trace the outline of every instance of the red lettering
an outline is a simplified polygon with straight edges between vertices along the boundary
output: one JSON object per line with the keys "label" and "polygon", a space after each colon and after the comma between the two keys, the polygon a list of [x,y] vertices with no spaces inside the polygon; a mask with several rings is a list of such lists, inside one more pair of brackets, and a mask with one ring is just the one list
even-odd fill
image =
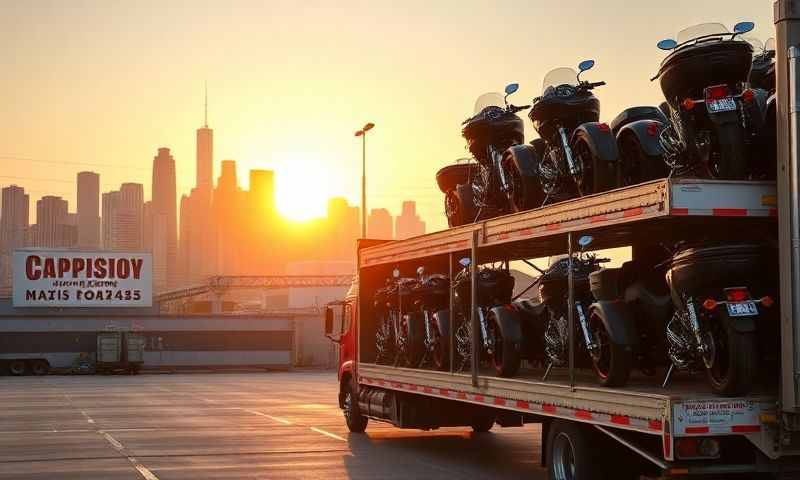
{"label": "red lettering", "polygon": [[130,275],[130,262],[126,259],[119,259],[117,263],[117,277],[121,279],[127,279]]}
{"label": "red lettering", "polygon": [[65,258],[59,258],[58,261],[58,276],[59,278],[63,278],[64,274],[65,273],[70,271],[70,268],[71,264],[69,259]]}
{"label": "red lettering", "polygon": [[94,263],[91,259],[87,259],[86,264],[86,277],[88,278],[92,278],[93,276],[93,267]]}
{"label": "red lettering", "polygon": [[39,269],[41,266],[41,257],[34,255],[29,255],[26,260],[26,275],[29,280],[38,280],[41,276],[41,270]]}
{"label": "red lettering", "polygon": [[106,259],[102,258],[95,259],[95,273],[96,273],[95,277],[100,279],[105,278],[107,274],[106,263]]}
{"label": "red lettering", "polygon": [[74,258],[72,261],[72,278],[77,278],[81,272],[85,270],[86,264],[85,260],[82,258]]}
{"label": "red lettering", "polygon": [[44,262],[43,273],[42,278],[56,278],[55,267],[55,263],[54,259],[50,258],[45,258]]}
{"label": "red lettering", "polygon": [[116,259],[112,258],[109,258],[108,261],[109,266],[108,270],[109,274],[109,278],[116,278]]}
{"label": "red lettering", "polygon": [[133,273],[133,277],[134,279],[138,279],[140,278],[143,261],[142,259],[131,259],[132,269]]}

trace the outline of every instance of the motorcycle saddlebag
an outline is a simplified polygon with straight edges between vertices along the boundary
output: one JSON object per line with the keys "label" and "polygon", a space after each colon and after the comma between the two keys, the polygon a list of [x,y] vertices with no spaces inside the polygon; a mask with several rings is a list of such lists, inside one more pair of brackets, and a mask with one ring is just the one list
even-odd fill
{"label": "motorcycle saddlebag", "polygon": [[594,298],[599,301],[612,301],[620,298],[620,284],[622,268],[606,268],[589,273],[589,282],[591,291]]}
{"label": "motorcycle saddlebag", "polygon": [[472,177],[477,171],[478,165],[473,162],[468,163],[457,163],[445,166],[436,173],[436,182],[441,192],[446,193],[451,190],[455,190],[456,186],[460,184],[469,184]]}
{"label": "motorcycle saddlebag", "polygon": [[734,85],[748,80],[748,76],[751,68],[753,50],[749,43],[742,41],[712,41],[678,49],[672,53],[663,61],[660,72],[660,84],[665,97],[674,107],[685,98],[700,99],[703,94],[703,89],[710,86],[723,84]]}
{"label": "motorcycle saddlebag", "polygon": [[727,287],[746,286],[759,291],[769,278],[768,272],[774,269],[774,264],[769,260],[768,250],[761,246],[750,244],[736,244],[699,248],[688,248],[674,255],[669,275],[674,288],[692,295],[697,295]]}

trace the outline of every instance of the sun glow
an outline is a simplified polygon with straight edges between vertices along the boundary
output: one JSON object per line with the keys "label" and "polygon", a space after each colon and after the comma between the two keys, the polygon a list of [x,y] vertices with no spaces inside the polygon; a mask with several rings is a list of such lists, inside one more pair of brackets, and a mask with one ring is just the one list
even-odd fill
{"label": "sun glow", "polygon": [[305,221],[317,218],[325,217],[327,209],[327,202],[330,195],[327,178],[324,171],[310,172],[306,169],[294,168],[279,169],[276,173],[276,205],[279,213],[291,221]]}

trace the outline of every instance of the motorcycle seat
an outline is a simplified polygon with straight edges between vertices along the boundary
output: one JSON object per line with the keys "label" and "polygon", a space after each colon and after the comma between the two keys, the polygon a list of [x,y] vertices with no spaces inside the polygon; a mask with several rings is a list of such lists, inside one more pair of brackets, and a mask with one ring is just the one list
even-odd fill
{"label": "motorcycle seat", "polygon": [[547,308],[545,304],[531,299],[522,299],[516,301],[513,303],[517,310],[521,312],[526,317],[538,317],[542,315],[546,312]]}
{"label": "motorcycle seat", "polygon": [[609,125],[614,135],[616,136],[620,129],[626,125],[635,121],[642,120],[657,120],[663,123],[667,122],[663,112],[656,107],[648,106],[637,106],[625,109],[612,120]]}

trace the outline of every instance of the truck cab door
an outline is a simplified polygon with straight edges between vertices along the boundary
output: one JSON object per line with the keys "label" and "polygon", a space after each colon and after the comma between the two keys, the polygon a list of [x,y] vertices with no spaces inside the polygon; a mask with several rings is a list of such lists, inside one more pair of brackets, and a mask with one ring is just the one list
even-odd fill
{"label": "truck cab door", "polygon": [[355,319],[355,310],[353,302],[346,302],[343,306],[341,314],[341,330],[339,340],[339,363],[340,367],[344,366],[349,362],[354,362],[356,358],[356,354]]}

